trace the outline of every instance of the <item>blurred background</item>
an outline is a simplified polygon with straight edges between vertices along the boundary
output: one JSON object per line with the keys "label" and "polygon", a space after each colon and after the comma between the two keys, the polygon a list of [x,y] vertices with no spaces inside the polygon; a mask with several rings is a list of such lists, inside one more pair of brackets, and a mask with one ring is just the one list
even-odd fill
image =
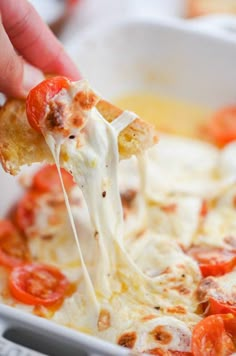
{"label": "blurred background", "polygon": [[81,31],[87,27],[99,23],[107,23],[115,21],[121,18],[123,19],[128,17],[183,18],[188,19],[197,18],[201,16],[207,16],[207,19],[214,19],[214,15],[230,15],[231,21],[236,15],[236,0],[146,0],[29,0],[44,19],[58,36],[64,41],[70,40],[73,35]]}

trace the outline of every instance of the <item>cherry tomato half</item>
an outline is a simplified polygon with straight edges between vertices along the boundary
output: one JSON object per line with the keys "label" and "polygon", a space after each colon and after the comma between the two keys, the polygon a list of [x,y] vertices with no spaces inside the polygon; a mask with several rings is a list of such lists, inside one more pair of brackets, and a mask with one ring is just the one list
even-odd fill
{"label": "cherry tomato half", "polygon": [[178,351],[166,350],[158,348],[154,348],[144,352],[150,355],[163,356],[191,356],[194,355],[190,352]]}
{"label": "cherry tomato half", "polygon": [[[47,165],[39,170],[34,176],[33,178],[32,187],[33,188],[41,192],[57,192],[62,190],[61,184],[59,176],[57,169],[55,165]],[[75,184],[72,175],[70,175],[67,171],[62,168],[61,169],[61,173],[65,188],[67,191],[71,189]]]}
{"label": "cherry tomato half", "polygon": [[234,343],[236,335],[236,318],[231,314],[219,314],[209,316],[202,320],[194,327],[192,335],[192,351],[194,356],[228,356],[236,351],[235,343]]}
{"label": "cherry tomato half", "polygon": [[69,283],[65,275],[64,275],[56,268],[51,266],[40,264],[29,264],[17,267],[12,270],[9,280],[9,286],[12,296],[19,301],[25,304],[34,305],[52,306],[63,299],[66,293]]}
{"label": "cherry tomato half", "polygon": [[205,129],[206,133],[210,140],[214,142],[217,146],[222,147],[228,143],[233,141],[236,140],[236,106],[231,106],[233,107],[227,107],[220,110],[214,115],[206,126]]}
{"label": "cherry tomato half", "polygon": [[26,241],[23,236],[21,236],[14,226],[10,221],[6,220],[0,220],[0,264],[7,267],[14,267],[26,263],[29,259],[29,253]]}
{"label": "cherry tomato half", "polygon": [[207,313],[208,315],[217,314],[226,314],[231,313],[235,315],[236,315],[236,302],[235,304],[231,304],[228,302],[216,299],[217,298],[210,297],[208,302],[207,309]]}
{"label": "cherry tomato half", "polygon": [[203,277],[212,276],[219,276],[229,272],[235,267],[236,263],[236,254],[232,251],[221,248],[207,246],[201,247],[196,246],[189,249],[188,254],[196,260],[199,264],[200,269]]}
{"label": "cherry tomato half", "polygon": [[45,115],[47,105],[50,100],[64,88],[65,89],[69,88],[70,81],[65,77],[58,76],[47,79],[43,81],[31,90],[28,95],[26,101],[26,111],[28,120],[30,124],[36,131],[41,132],[40,124]]}

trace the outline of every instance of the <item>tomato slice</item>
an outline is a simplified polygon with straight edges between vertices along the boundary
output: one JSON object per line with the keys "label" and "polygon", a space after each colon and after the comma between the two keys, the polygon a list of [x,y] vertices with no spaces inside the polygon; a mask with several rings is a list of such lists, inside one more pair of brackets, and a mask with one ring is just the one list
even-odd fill
{"label": "tomato slice", "polygon": [[28,264],[23,266],[15,267],[12,271],[9,280],[9,286],[12,296],[22,303],[32,305],[36,305],[51,306],[55,304],[63,299],[69,286],[69,282],[65,275],[64,275],[56,268],[51,266],[40,264]]}
{"label": "tomato slice", "polygon": [[236,106],[230,106],[232,107],[227,107],[220,110],[214,115],[206,126],[205,129],[206,133],[210,140],[214,142],[217,146],[222,147],[227,144],[235,140],[236,140]]}
{"label": "tomato slice", "polygon": [[11,222],[7,220],[0,220],[0,264],[7,267],[13,267],[21,265],[29,260],[29,253],[26,241],[19,233]]}
{"label": "tomato slice", "polygon": [[25,233],[28,227],[33,225],[35,217],[35,208],[37,204],[37,202],[41,194],[38,192],[33,190],[29,190],[18,203],[16,211],[16,223],[20,230]]}
{"label": "tomato slice", "polygon": [[65,89],[69,88],[70,81],[65,77],[58,76],[47,79],[43,81],[31,90],[28,95],[26,101],[26,111],[28,120],[30,124],[36,131],[41,132],[40,126],[41,122],[45,115],[46,111],[46,107],[49,101],[64,88]]}
{"label": "tomato slice", "polygon": [[[61,184],[59,176],[57,169],[55,165],[47,165],[39,170],[34,176],[33,179],[32,187],[37,190],[41,192],[58,192],[62,190]],[[75,184],[72,175],[68,173],[65,169],[61,168],[61,173],[65,188],[67,191],[71,189]]]}
{"label": "tomato slice", "polygon": [[235,345],[236,329],[236,318],[231,314],[219,314],[209,316],[202,320],[194,327],[192,335],[192,351],[194,356],[228,356],[232,354],[236,349]]}
{"label": "tomato slice", "polygon": [[236,317],[236,304],[230,304],[229,302],[225,302],[212,297],[210,297],[208,302],[207,309],[207,313],[208,315],[217,314],[226,314],[231,313],[235,315]]}
{"label": "tomato slice", "polygon": [[178,351],[166,350],[158,348],[154,348],[144,352],[150,355],[165,356],[191,356],[194,355],[190,352]]}
{"label": "tomato slice", "polygon": [[189,249],[188,254],[196,260],[199,264],[200,269],[203,277],[212,276],[219,276],[229,272],[235,267],[236,263],[236,254],[232,251],[221,248],[207,246],[201,247],[196,246]]}

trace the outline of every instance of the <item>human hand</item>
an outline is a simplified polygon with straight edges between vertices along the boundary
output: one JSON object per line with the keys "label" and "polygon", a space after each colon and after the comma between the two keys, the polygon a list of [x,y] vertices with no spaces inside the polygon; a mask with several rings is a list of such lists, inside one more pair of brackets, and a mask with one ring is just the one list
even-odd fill
{"label": "human hand", "polygon": [[44,79],[43,73],[50,73],[64,75],[74,80],[78,80],[80,75],[75,65],[66,53],[61,44],[42,20],[36,11],[27,0],[0,0],[0,89],[6,96],[15,97],[25,97],[30,89]]}

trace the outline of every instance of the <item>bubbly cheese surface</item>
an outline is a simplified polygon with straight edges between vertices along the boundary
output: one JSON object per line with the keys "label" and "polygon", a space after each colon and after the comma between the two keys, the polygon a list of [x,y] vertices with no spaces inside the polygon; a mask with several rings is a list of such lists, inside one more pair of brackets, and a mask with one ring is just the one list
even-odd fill
{"label": "bubbly cheese surface", "polygon": [[[158,347],[169,350],[187,352],[191,350],[191,330],[202,317],[198,311],[199,302],[196,291],[202,277],[197,263],[183,251],[192,244],[225,245],[224,237],[236,231],[234,206],[232,200],[236,193],[235,186],[236,146],[232,144],[221,151],[209,144],[195,140],[168,135],[161,135],[159,144],[151,149],[142,157],[135,157],[119,163],[117,136],[135,117],[134,113],[125,112],[109,125],[94,106],[88,110],[80,109],[80,114],[85,118],[82,126],[71,131],[66,137],[54,132],[45,131],[44,135],[58,166],[62,166],[72,173],[77,185],[68,195],[63,191],[69,216],[61,214],[58,224],[54,224],[52,233],[58,238],[49,240],[32,239],[30,249],[40,260],[56,264],[63,270],[70,280],[77,283],[77,289],[51,317],[55,321],[124,346],[129,341],[132,348],[138,352],[144,352]],[[47,224],[51,212],[46,200],[41,202],[35,225],[35,230],[51,231]],[[82,81],[68,92],[59,93],[56,100],[65,105],[72,100],[77,90],[88,90],[86,83]],[[204,199],[208,201],[211,209],[205,218],[200,215]],[[61,209],[65,212],[65,206]]]}

